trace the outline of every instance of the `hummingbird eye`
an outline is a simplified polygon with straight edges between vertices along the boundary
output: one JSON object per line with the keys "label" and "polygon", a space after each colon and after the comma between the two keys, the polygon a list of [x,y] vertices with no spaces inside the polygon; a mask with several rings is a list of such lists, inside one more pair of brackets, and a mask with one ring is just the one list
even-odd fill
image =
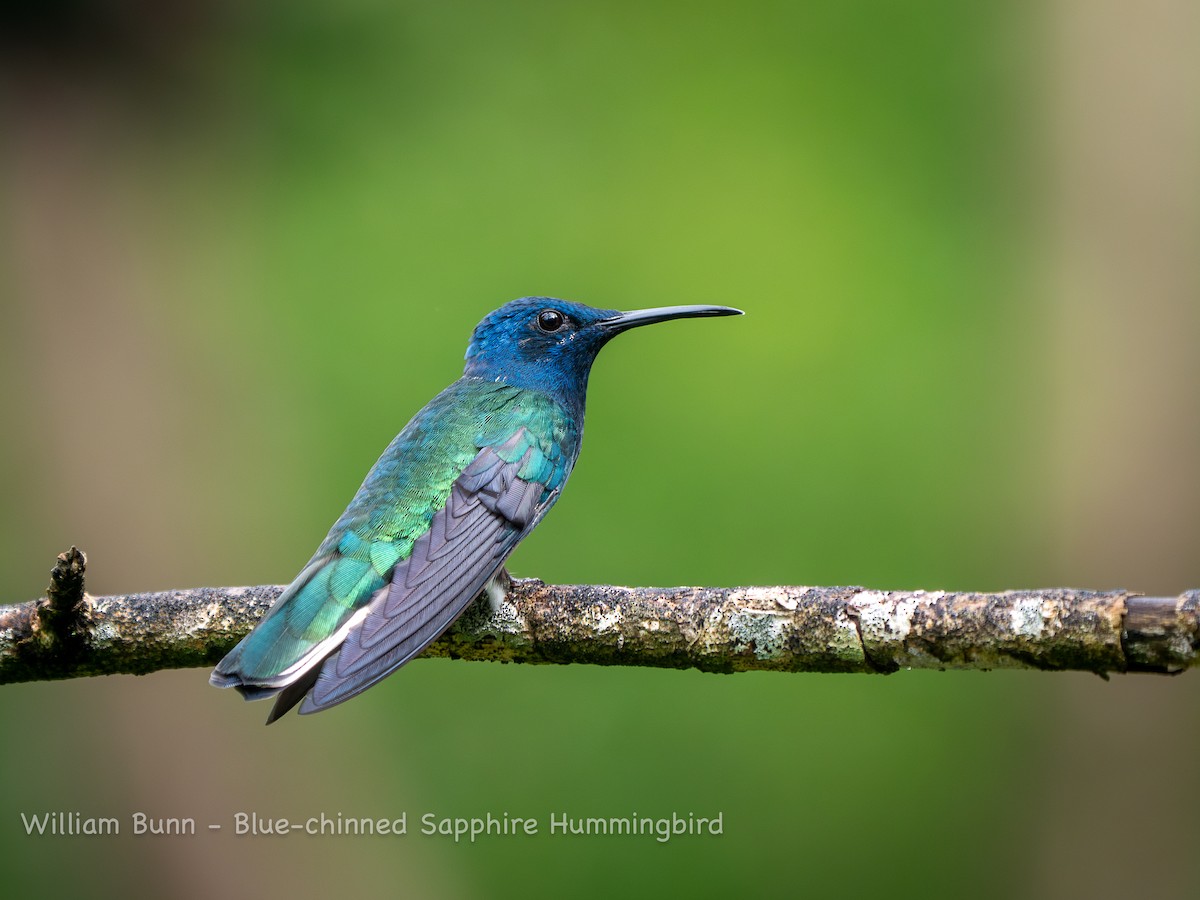
{"label": "hummingbird eye", "polygon": [[560,330],[566,322],[565,316],[557,310],[551,309],[545,309],[538,313],[536,321],[538,328],[542,331],[548,333],[554,332]]}

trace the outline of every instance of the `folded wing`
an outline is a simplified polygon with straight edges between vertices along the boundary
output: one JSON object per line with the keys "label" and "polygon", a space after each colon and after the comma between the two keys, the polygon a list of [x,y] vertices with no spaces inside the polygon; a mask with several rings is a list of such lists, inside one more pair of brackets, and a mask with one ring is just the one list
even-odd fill
{"label": "folded wing", "polygon": [[312,674],[280,694],[271,718],[282,714],[306,694],[300,713],[316,712],[342,702],[369,688],[418,654],[452,624],[499,571],[510,553],[553,503],[564,476],[560,462],[545,456],[523,427],[500,446],[483,448],[457,479],[444,506],[432,518],[429,529],[414,543],[411,555],[395,564],[387,588],[378,590],[339,644]]}

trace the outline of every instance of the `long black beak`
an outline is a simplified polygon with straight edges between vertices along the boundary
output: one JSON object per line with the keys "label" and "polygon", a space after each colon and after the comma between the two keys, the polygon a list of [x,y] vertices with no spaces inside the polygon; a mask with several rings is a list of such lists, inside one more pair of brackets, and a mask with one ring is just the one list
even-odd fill
{"label": "long black beak", "polygon": [[628,312],[603,320],[598,323],[604,329],[615,333],[635,327],[681,318],[742,315],[742,311],[731,307],[704,305],[690,305],[653,308]]}

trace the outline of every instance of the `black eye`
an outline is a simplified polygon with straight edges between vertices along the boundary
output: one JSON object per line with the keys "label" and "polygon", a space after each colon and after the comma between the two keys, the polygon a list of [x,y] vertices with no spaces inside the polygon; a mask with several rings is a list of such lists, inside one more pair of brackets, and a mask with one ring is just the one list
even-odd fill
{"label": "black eye", "polygon": [[558,311],[553,309],[547,309],[540,311],[537,317],[537,326],[544,332],[554,332],[562,328],[566,321],[564,315]]}

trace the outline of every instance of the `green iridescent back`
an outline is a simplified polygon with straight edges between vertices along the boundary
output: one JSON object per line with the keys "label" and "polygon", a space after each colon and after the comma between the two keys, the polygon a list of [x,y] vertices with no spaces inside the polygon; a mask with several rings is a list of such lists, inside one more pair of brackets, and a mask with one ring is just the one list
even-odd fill
{"label": "green iridescent back", "polygon": [[388,446],[304,570],[277,601],[253,633],[230,654],[242,673],[263,679],[278,676],[336,631],[389,582],[394,564],[409,557],[415,541],[429,529],[432,518],[446,503],[455,481],[484,447],[499,449],[523,428],[521,440],[499,452],[506,463],[526,458],[518,477],[543,484],[542,501],[553,503],[577,455],[581,431],[571,415],[546,393],[466,376],[448,387],[415,416]]}

